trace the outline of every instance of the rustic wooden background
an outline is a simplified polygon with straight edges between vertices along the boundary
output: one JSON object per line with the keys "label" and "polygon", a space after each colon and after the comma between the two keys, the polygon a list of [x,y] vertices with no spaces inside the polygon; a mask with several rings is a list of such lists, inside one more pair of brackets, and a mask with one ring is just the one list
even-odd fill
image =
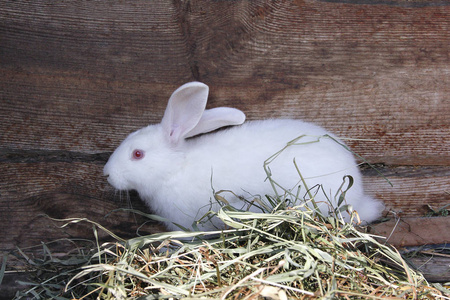
{"label": "rustic wooden background", "polygon": [[[343,137],[368,140],[348,142],[353,149],[379,168],[392,183],[392,187],[371,169],[364,171],[368,192],[385,202],[390,212],[387,217],[401,216],[404,224],[413,224],[419,229],[429,208],[437,210],[450,203],[450,6],[447,1],[395,0],[214,1],[62,1],[0,1],[0,251],[8,253],[18,247],[22,249],[61,238],[92,238],[92,225],[83,223],[64,228],[44,215],[54,218],[86,217],[115,231],[123,237],[133,236],[143,219],[127,212],[109,212],[121,206],[146,210],[135,194],[121,199],[108,185],[101,171],[109,155],[129,132],[161,119],[168,97],[175,88],[188,81],[198,80],[210,85],[210,106],[234,106],[244,111],[249,119],[272,118],[299,118],[319,124]],[[419,234],[406,229],[391,240],[398,245],[450,241],[448,216],[433,221],[444,229],[438,235],[427,233]],[[140,229],[143,234],[163,230],[158,225],[150,224]],[[412,242],[404,234],[417,237]]]}

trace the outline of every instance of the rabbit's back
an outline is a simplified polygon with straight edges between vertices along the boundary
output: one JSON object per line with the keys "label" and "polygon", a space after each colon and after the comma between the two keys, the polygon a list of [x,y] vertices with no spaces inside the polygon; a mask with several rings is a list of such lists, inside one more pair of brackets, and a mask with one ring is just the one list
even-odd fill
{"label": "rabbit's back", "polygon": [[[356,163],[351,152],[344,147],[346,146],[321,127],[297,120],[266,120],[262,121],[250,121],[245,124],[195,138],[188,142],[186,163],[190,165],[181,176],[190,180],[196,178],[194,185],[199,189],[203,186],[208,191],[230,190],[236,194],[250,199],[255,195],[276,194],[267,178],[269,174],[274,182],[285,189],[296,191],[300,187],[300,196],[308,195],[307,190],[312,189],[317,192],[316,200],[323,201],[335,198],[336,194],[343,183],[344,176],[349,175],[353,177],[355,183],[348,195],[349,201],[354,201],[363,196],[361,177]],[[291,145],[286,147],[293,139],[298,139]],[[278,188],[278,194],[283,193],[282,189]],[[306,181],[306,187],[302,181],[301,176]],[[318,189],[320,184],[324,189]],[[272,156],[273,160],[269,161]]]}

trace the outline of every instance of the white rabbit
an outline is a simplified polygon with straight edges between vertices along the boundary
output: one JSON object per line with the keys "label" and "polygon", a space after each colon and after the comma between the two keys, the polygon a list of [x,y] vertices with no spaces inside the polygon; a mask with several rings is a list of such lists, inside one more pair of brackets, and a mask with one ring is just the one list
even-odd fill
{"label": "white rabbit", "polygon": [[[171,221],[166,224],[168,229],[175,230],[179,229],[173,222],[192,230],[192,224],[210,210],[219,210],[219,205],[214,197],[214,191],[227,190],[247,199],[254,199],[254,195],[275,195],[274,189],[267,178],[267,174],[263,166],[267,159],[285,147],[288,142],[301,136],[296,145],[289,146],[268,165],[274,182],[287,189],[292,189],[295,195],[300,187],[300,196],[311,195],[306,189],[320,185],[324,188],[312,194],[321,211],[325,213],[329,212],[329,199],[335,206],[341,190],[345,190],[348,182],[342,188],[344,175],[350,175],[354,180],[354,185],[345,193],[345,204],[350,204],[364,222],[371,222],[379,217],[383,208],[381,203],[364,194],[360,172],[353,156],[336,138],[321,127],[298,120],[279,119],[273,120],[251,121],[239,126],[234,126],[215,132],[193,137],[226,126],[242,124],[245,119],[244,113],[236,109],[223,107],[205,110],[208,94],[208,86],[199,82],[191,82],[181,86],[171,95],[161,124],[151,125],[130,134],[114,152],[104,168],[104,173],[113,187],[120,190],[137,190],[140,196],[155,213]],[[200,230],[213,230],[224,226],[219,219],[214,218],[209,222],[197,225]],[[246,203],[238,197],[227,198],[230,204],[237,208],[246,208]],[[262,212],[254,206],[249,210]],[[298,167],[298,171],[293,162],[294,157]],[[300,181],[299,171],[305,182]]]}

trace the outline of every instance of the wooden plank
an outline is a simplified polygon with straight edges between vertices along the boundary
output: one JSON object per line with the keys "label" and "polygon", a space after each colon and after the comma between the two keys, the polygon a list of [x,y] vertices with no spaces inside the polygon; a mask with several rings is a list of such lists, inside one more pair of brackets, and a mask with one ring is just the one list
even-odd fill
{"label": "wooden plank", "polygon": [[418,270],[422,273],[429,282],[449,282],[450,278],[450,269],[449,265],[450,261],[450,257],[432,256],[426,256],[422,257],[414,257],[408,261]]}
{"label": "wooden plank", "polygon": [[272,3],[254,0],[250,3],[198,2],[174,6],[163,1],[150,5],[144,1],[135,1],[133,5],[102,3],[57,4],[48,2],[38,4],[17,2],[6,2],[0,14],[2,39],[1,88],[3,103],[0,114],[6,121],[1,123],[1,142],[4,146],[25,149],[62,149],[76,151],[111,151],[127,133],[148,123],[160,121],[168,96],[178,85],[190,80],[199,79],[211,85],[211,106],[230,105],[243,109],[251,119],[274,117],[300,118],[320,124],[344,137],[374,139],[378,142],[351,142],[354,149],[373,162],[392,164],[448,165],[450,161],[449,122],[450,103],[448,99],[450,83],[448,54],[450,9],[446,6],[408,7],[381,5],[358,5],[320,2]]}
{"label": "wooden plank", "polygon": [[[379,175],[375,170],[370,168],[363,170],[365,188],[368,194],[383,201],[386,207],[386,211],[385,215],[390,218],[403,217],[424,217],[433,210],[439,210],[450,203],[450,168],[446,166],[380,166],[376,168],[383,175]],[[386,181],[389,180],[392,186]]]}
{"label": "wooden plank", "polygon": [[392,220],[377,224],[370,225],[370,233],[387,238],[385,241],[390,244],[398,248],[412,246],[430,244],[444,244],[450,241],[450,217],[419,218],[401,218],[397,220]]}
{"label": "wooden plank", "polygon": [[145,83],[150,77],[155,82],[185,81],[190,73],[186,61],[186,51],[183,33],[179,29],[176,16],[177,12],[172,3],[165,1],[156,1],[151,3],[141,0],[131,3],[119,2],[93,3],[78,1],[70,3],[57,3],[50,1],[44,1],[39,4],[20,1],[13,3],[2,0],[2,9],[0,13],[2,42],[2,65],[10,70],[16,70],[19,65],[19,69],[32,76],[32,70],[41,75],[61,78],[75,75],[80,79],[105,79],[112,82],[117,80],[124,82],[131,80]]}
{"label": "wooden plank", "polygon": [[[102,164],[77,162],[43,162],[39,163],[0,163],[0,217],[1,221],[0,226],[1,252],[13,251],[16,247],[25,248],[38,245],[42,242],[48,242],[65,238],[81,238],[94,239],[91,223],[83,222],[60,229],[64,222],[57,222],[49,219],[85,218],[98,223],[115,232],[118,236],[127,237],[135,236],[137,227],[149,220],[130,213],[112,211],[121,207],[126,208],[130,206],[145,212],[145,207],[134,192],[129,200],[124,194],[120,200],[120,195],[115,193],[102,176]],[[143,234],[161,231],[162,227],[154,222],[150,222],[139,230]],[[108,235],[100,230],[100,239],[105,240]]]}
{"label": "wooden plank", "polygon": [[[7,146],[24,149],[38,149],[42,148],[92,152],[99,151],[111,151],[129,133],[150,123],[159,122],[173,87],[163,86],[147,95],[145,90],[139,87],[134,91],[130,89],[103,91],[93,86],[78,88],[64,87],[67,83],[51,80],[44,86],[36,86],[22,75],[13,79],[0,82],[1,93],[6,100],[0,110],[0,116],[4,121],[0,126],[3,133],[0,137],[3,147]],[[421,117],[424,123],[437,123],[432,128],[419,122],[415,128],[410,127],[413,120],[399,119],[376,121],[384,112],[364,116],[363,112],[369,108],[370,98],[360,97],[360,105],[355,113],[342,109],[338,114],[339,105],[351,107],[356,98],[346,100],[344,96],[333,101],[317,102],[310,107],[295,109],[296,102],[289,102],[293,94],[284,99],[276,98],[263,108],[258,104],[248,110],[244,109],[250,119],[273,117],[288,117],[299,118],[318,123],[343,137],[370,140],[348,142],[353,149],[370,161],[390,164],[445,165],[450,164],[449,120],[442,112],[447,110],[450,102],[441,97],[442,105],[428,105],[424,101],[416,114],[410,115],[405,114],[405,118]],[[214,85],[211,89],[211,107],[224,105],[242,107],[238,100],[245,97],[242,91],[227,87],[217,89]],[[223,90],[231,90],[232,95],[224,94],[219,101],[216,94],[223,94]],[[386,126],[392,126],[389,132]]]}

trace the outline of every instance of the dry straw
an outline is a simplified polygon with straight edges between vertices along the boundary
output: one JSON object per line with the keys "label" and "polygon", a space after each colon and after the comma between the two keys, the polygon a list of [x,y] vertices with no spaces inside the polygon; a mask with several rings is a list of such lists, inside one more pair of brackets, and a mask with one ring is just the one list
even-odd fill
{"label": "dry straw", "polygon": [[[32,262],[43,278],[15,299],[22,299],[32,295],[37,299],[145,299],[178,298],[251,299],[265,296],[274,299],[450,299],[444,295],[445,290],[428,284],[422,276],[410,268],[395,249],[379,242],[372,236],[356,229],[353,225],[334,220],[323,222],[312,211],[294,209],[280,210],[270,214],[260,214],[238,211],[224,207],[217,214],[231,229],[217,233],[218,237],[206,240],[201,233],[171,232],[102,244],[85,254],[80,251],[64,260],[54,258],[48,253],[46,262]],[[84,263],[80,268],[76,261]],[[195,236],[194,240],[182,241]],[[74,219],[70,223],[81,221]]]}
{"label": "dry straw", "polygon": [[[449,299],[449,291],[439,285],[430,285],[422,275],[409,267],[396,249],[383,243],[381,238],[365,233],[362,227],[354,226],[358,221],[357,212],[352,212],[352,222],[344,222],[341,215],[352,208],[342,204],[339,209],[333,209],[331,216],[320,214],[312,194],[305,199],[300,199],[298,191],[283,189],[274,196],[252,202],[268,212],[260,213],[238,210],[228,205],[226,199],[227,191],[216,191],[216,199],[222,206],[218,212],[211,212],[199,222],[205,222],[212,217],[220,218],[226,225],[227,229],[214,232],[170,232],[138,237],[125,241],[93,222],[94,232],[99,228],[108,232],[115,241],[103,244],[95,243],[95,247],[83,247],[63,259],[54,257],[44,244],[45,259],[39,261],[30,259],[22,252],[33,271],[34,279],[27,290],[17,294],[16,299],[27,299],[31,296],[37,299],[174,299],[182,298],[201,299]],[[346,177],[341,192],[334,201],[345,202],[345,192],[352,186],[352,177]],[[282,150],[266,161],[264,168],[275,191],[280,190],[280,186],[271,180],[270,163]],[[65,226],[74,223],[91,221],[84,219],[65,220]],[[157,220],[162,218],[135,212]],[[300,186],[305,183],[299,170]],[[298,138],[290,143],[298,143]]]}

